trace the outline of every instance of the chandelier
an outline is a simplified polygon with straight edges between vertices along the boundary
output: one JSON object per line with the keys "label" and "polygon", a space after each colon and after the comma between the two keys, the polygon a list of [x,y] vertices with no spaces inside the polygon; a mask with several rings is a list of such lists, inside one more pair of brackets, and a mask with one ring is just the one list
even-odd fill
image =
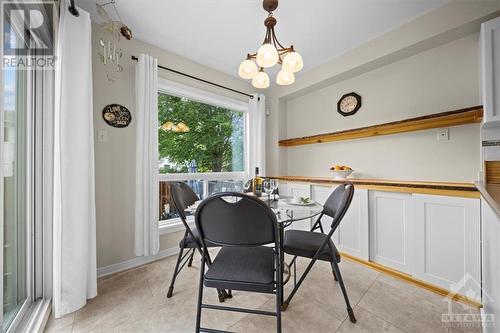
{"label": "chandelier", "polygon": [[251,79],[254,87],[263,89],[268,87],[270,83],[269,75],[263,70],[273,66],[278,63],[282,66],[276,78],[276,83],[280,85],[289,85],[295,82],[295,72],[300,71],[303,67],[303,61],[301,55],[294,50],[293,44],[288,48],[283,47],[276,37],[275,28],[277,21],[272,12],[278,7],[278,0],[263,0],[263,8],[268,12],[268,16],[264,22],[266,29],[265,37],[262,45],[256,53],[248,54],[246,59],[239,65],[239,76],[245,79]]}
{"label": "chandelier", "polygon": [[170,121],[166,121],[161,127],[163,130],[168,132],[169,131],[173,132],[178,133],[180,132],[185,133],[190,131],[190,129],[185,123],[181,122],[177,123],[179,124],[174,124],[174,123]]}

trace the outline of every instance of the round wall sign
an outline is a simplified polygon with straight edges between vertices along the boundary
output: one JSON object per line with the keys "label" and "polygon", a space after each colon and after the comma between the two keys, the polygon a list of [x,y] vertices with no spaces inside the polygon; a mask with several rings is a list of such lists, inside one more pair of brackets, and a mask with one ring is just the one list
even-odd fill
{"label": "round wall sign", "polygon": [[104,107],[103,112],[103,118],[106,122],[109,125],[117,128],[121,128],[126,127],[130,124],[131,120],[131,114],[129,110],[125,107],[121,105],[117,104],[111,104]]}

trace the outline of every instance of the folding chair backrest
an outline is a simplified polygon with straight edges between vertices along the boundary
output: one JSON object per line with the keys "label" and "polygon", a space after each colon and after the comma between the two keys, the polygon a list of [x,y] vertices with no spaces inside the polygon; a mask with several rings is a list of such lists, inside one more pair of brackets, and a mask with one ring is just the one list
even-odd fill
{"label": "folding chair backrest", "polygon": [[196,194],[186,183],[182,182],[172,182],[170,187],[171,191],[171,194],[175,208],[182,221],[188,229],[186,221],[186,209],[200,199]]}
{"label": "folding chair backrest", "polygon": [[195,222],[201,238],[205,245],[205,240],[223,246],[258,246],[276,242],[278,232],[276,216],[270,208],[262,201],[256,198],[243,194],[235,192],[227,192],[214,195],[206,199],[198,206],[195,218]]}
{"label": "folding chair backrest", "polygon": [[333,220],[331,226],[331,230],[335,231],[348,209],[351,203],[353,197],[354,191],[354,186],[351,184],[341,184],[335,188],[326,201],[324,205],[323,212],[324,215],[330,216]]}

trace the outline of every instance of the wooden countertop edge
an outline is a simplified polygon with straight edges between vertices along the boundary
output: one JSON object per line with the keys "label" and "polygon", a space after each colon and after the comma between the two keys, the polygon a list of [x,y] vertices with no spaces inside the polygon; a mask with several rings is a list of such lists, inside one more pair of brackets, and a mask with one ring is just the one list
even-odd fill
{"label": "wooden countertop edge", "polygon": [[267,177],[286,181],[311,183],[320,185],[325,184],[330,184],[351,183],[361,188],[380,190],[412,193],[429,194],[444,195],[475,198],[479,198],[480,195],[476,187],[473,183],[434,182],[394,180],[374,179],[361,179],[349,178],[346,180],[337,180],[330,178],[315,177],[295,176],[271,176]]}
{"label": "wooden countertop edge", "polygon": [[500,184],[488,184],[481,181],[478,181],[474,183],[481,195],[487,202],[489,205],[495,212],[500,219]]}

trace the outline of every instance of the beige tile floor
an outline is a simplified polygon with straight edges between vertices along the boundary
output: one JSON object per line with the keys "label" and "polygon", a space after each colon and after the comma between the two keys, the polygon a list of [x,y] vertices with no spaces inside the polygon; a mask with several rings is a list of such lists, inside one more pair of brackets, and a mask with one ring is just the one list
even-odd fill
{"label": "beige tile floor", "polygon": [[[444,327],[440,316],[448,311],[448,302],[438,295],[400,281],[356,263],[345,260],[341,263],[341,269],[353,308],[357,317],[357,323],[353,324],[348,320],[339,286],[334,282],[329,264],[322,262],[317,263],[283,315],[283,332],[425,332],[481,332],[480,327]],[[176,257],[170,257],[129,271],[103,278],[98,281],[98,296],[77,312],[56,320],[50,318],[45,332],[193,332],[195,323],[197,288],[199,273],[199,257],[193,262],[193,267],[184,269],[180,275],[172,298],[167,299],[166,295]],[[205,310],[202,319],[202,326],[237,332],[275,332],[275,320],[271,317]],[[230,305],[273,310],[274,306],[274,296],[235,291],[232,299],[225,301]],[[475,310],[454,301],[452,305],[454,313],[478,313]],[[204,302],[218,304],[216,292],[206,288]],[[299,261],[299,273],[307,263],[305,258]],[[286,289],[286,293],[290,291],[290,282]]]}

